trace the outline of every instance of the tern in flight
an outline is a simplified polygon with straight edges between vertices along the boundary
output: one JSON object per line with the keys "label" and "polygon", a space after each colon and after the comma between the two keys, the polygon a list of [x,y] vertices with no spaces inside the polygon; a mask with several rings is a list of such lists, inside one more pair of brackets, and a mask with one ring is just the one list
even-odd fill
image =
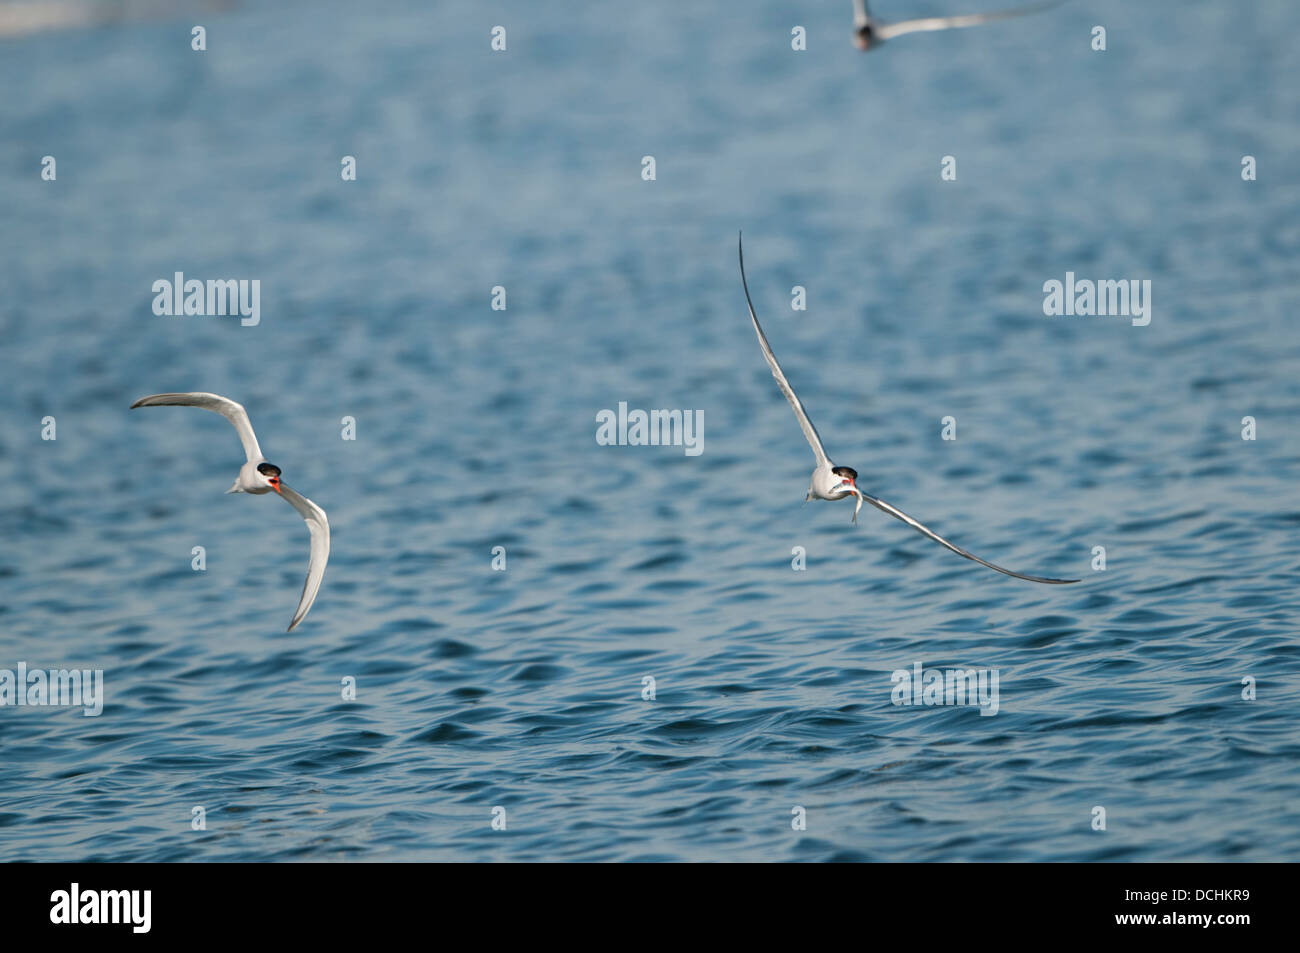
{"label": "tern in flight", "polygon": [[329,524],[325,512],[310,500],[297,493],[281,480],[281,469],[265,460],[244,407],[230,399],[211,393],[196,392],[159,394],[143,397],[133,403],[131,409],[148,406],[193,406],[220,414],[234,425],[247,458],[228,493],[246,493],[259,495],[274,491],[290,503],[306,522],[310,535],[310,562],[299,605],[287,630],[292,631],[305,618],[318,593],[329,556],[330,544]]}
{"label": "tern in flight", "polygon": [[752,321],[762,351],[778,386],[794,410],[804,434],[812,448],[817,462],[805,501],[816,499],[834,501],[853,496],[857,497],[852,522],[856,523],[863,502],[867,502],[957,554],[998,572],[1018,578],[1045,584],[1069,584],[1080,580],[1040,577],[1011,571],[980,558],[953,544],[892,505],[865,493],[855,485],[859,474],[853,468],[832,463],[825,451],[818,433],[798,397],[788,382],[757,319],[748,290],[744,269],[742,240],[739,245],[739,258],[742,282]]}
{"label": "tern in flight", "polygon": [[995,20],[1005,19],[1042,11],[1059,5],[1063,0],[992,12],[962,15],[919,18],[892,23],[887,23],[871,16],[867,6],[867,0],[854,0],[854,14],[855,42],[859,49],[867,51],[894,37],[913,32],[933,31],[976,26]]}

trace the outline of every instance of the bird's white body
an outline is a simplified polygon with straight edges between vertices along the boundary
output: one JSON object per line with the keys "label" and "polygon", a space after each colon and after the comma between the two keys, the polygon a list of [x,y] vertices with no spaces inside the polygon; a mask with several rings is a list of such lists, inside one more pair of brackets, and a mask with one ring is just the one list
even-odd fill
{"label": "bird's white body", "polygon": [[821,464],[813,471],[806,501],[817,499],[829,501],[837,501],[849,496],[855,495],[852,489],[847,487],[843,477],[832,473],[833,466],[828,460],[825,464]]}
{"label": "bird's white body", "polygon": [[237,477],[234,483],[227,493],[245,493],[259,495],[274,491],[274,487],[270,483],[264,474],[258,471],[258,466],[268,461],[260,457],[256,460],[249,460],[241,466]]}
{"label": "bird's white body", "polygon": [[274,492],[286,499],[304,519],[310,532],[310,562],[299,604],[288,630],[292,631],[305,617],[314,602],[320,587],[330,550],[329,524],[325,512],[313,502],[299,494],[280,480],[280,469],[267,461],[263,455],[245,409],[238,403],[222,396],[203,392],[152,394],[131,404],[132,409],[145,406],[193,406],[220,414],[230,421],[235,428],[246,455],[246,461],[240,468],[237,478],[227,493],[242,493],[258,495]]}

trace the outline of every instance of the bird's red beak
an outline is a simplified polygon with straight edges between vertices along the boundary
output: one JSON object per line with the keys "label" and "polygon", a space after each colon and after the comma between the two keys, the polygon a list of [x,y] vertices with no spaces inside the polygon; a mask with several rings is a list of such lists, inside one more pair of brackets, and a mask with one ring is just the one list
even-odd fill
{"label": "bird's red beak", "polygon": [[277,493],[281,493],[280,479],[277,477],[273,477],[268,481],[272,487]]}

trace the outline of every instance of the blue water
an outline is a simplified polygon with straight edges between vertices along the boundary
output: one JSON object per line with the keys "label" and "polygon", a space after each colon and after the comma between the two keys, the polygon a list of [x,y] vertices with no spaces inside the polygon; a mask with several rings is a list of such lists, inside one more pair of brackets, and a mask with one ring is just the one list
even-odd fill
{"label": "blue water", "polygon": [[[851,47],[846,3],[282,3],[0,38],[0,315],[5,373],[0,376],[0,666],[102,668],[107,699],[99,718],[68,708],[0,707],[0,857],[9,860],[1294,860],[1300,852],[1300,499],[1300,263],[1300,5],[1107,0],[975,30],[903,38],[866,56]],[[862,485],[984,557],[1022,571],[1083,577],[1076,587],[1041,587],[978,568],[868,507],[851,526],[851,503],[802,503],[813,459],[761,357],[744,307],[734,245],[744,228],[750,286],[770,340],[838,462],[858,468]],[[242,401],[285,479],[329,511],[334,548],[319,600],[299,630],[285,634],[306,571],[307,533],[296,513],[271,497],[223,496],[242,460],[232,428],[215,416],[177,407],[127,411],[135,397],[170,390],[212,390]],[[1043,316],[1043,282],[1077,276],[1152,280],[1152,322]],[[261,320],[155,316],[151,284],[174,274],[261,280]],[[1000,710],[894,706],[890,672],[917,664],[999,670]],[[704,449],[596,445],[596,413],[619,405],[703,410]],[[980,6],[879,0],[886,18]],[[189,49],[192,24],[207,26],[207,52]],[[1089,49],[1093,24],[1108,27],[1108,50]],[[507,52],[489,50],[493,25],[507,26]],[[358,181],[341,181],[341,156],[357,157]],[[793,25],[807,27],[808,52],[790,50]],[[1256,156],[1258,181],[1241,180],[1241,156]],[[942,156],[957,158],[957,181],[940,181]],[[57,158],[57,180],[40,180],[42,156]],[[793,286],[807,288],[807,311],[790,309]]]}

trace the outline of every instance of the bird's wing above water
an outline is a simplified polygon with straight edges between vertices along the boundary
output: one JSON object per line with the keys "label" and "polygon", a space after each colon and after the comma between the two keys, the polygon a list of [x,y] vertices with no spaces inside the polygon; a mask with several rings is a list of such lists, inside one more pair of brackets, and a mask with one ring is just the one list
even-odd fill
{"label": "bird's wing above water", "polygon": [[292,505],[304,519],[310,532],[310,562],[299,605],[287,631],[292,631],[305,617],[312,606],[320,587],[330,552],[330,536],[328,520],[324,511],[316,504],[298,493],[281,481],[279,494]]}
{"label": "bird's wing above water", "polygon": [[894,23],[882,24],[876,27],[876,33],[882,41],[904,34],[922,31],[933,31],[977,26],[992,21],[1017,17],[1047,10],[1059,5],[1064,0],[1055,0],[1055,2],[1042,3],[1018,8],[974,14],[939,17],[918,18]]}
{"label": "bird's wing above water", "polygon": [[753,325],[765,358],[778,385],[794,410],[804,434],[813,450],[819,466],[830,462],[821,442],[818,432],[805,411],[801,402],[787,381],[756,316],[747,286],[743,262],[743,240],[739,246],[739,257],[742,282]]}
{"label": "bird's wing above water", "polygon": [[863,493],[862,498],[882,511],[905,523],[927,537],[937,542],[957,554],[1006,575],[1039,583],[1050,584],[1067,584],[1080,582],[1076,579],[1062,579],[1036,576],[1015,572],[996,565],[972,554],[958,547],[895,507],[879,499]]}
{"label": "bird's wing above water", "polygon": [[248,460],[254,462],[264,460],[258,442],[244,407],[236,402],[216,394],[202,392],[157,394],[143,397],[131,404],[131,409],[146,406],[191,406],[221,414],[234,425]]}

